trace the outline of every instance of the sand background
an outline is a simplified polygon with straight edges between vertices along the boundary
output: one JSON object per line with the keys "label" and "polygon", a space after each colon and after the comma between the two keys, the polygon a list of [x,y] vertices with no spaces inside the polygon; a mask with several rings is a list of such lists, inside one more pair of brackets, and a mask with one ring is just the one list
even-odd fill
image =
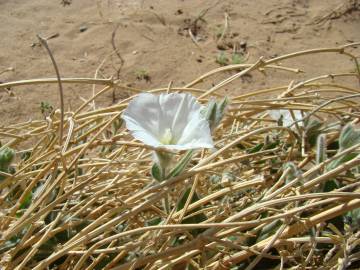
{"label": "sand background", "polygon": [[[253,63],[262,55],[265,59],[295,51],[321,47],[333,47],[360,40],[360,3],[355,0],[255,0],[251,1],[239,0],[208,1],[172,0],[68,0],[68,6],[64,1],[32,0],[0,0],[0,81],[6,82],[27,79],[55,77],[54,69],[46,52],[38,43],[37,34],[49,39],[48,43],[56,59],[62,77],[78,77],[93,78],[97,69],[99,78],[117,78],[125,85],[145,90],[157,87],[166,87],[171,80],[174,86],[180,86],[219,66],[215,59],[221,52],[230,58],[234,50],[243,54],[243,63]],[[305,73],[299,76],[279,71],[246,77],[222,90],[231,96],[261,88],[288,83],[292,79],[296,80],[305,79],[337,69],[346,72],[351,71],[351,61],[347,58],[330,54],[298,58],[295,63],[289,60],[282,64],[292,67],[304,68]],[[1,125],[41,118],[40,102],[45,101],[57,108],[59,104],[58,90],[56,84],[16,87],[8,91],[0,90],[0,105]],[[91,97],[94,88],[90,85],[66,84],[64,88],[66,109],[73,110],[85,99]],[[125,89],[118,89],[115,93],[107,92],[96,101],[97,106],[108,106],[129,95]],[[222,78],[214,77],[208,84],[215,83]],[[219,37],[223,32],[227,28],[224,38],[219,42]],[[189,28],[195,36],[195,42],[189,35]],[[122,58],[123,64],[114,50],[114,46]],[[137,78],[146,73],[146,78]],[[228,27],[224,27],[226,16]]]}

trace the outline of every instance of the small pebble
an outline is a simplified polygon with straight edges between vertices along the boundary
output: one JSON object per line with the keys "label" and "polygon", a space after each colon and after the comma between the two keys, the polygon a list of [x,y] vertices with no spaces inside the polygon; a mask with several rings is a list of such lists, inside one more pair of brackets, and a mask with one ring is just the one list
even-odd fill
{"label": "small pebble", "polygon": [[247,46],[247,42],[243,41],[241,42],[240,43],[240,48],[243,48],[241,49],[246,50]]}
{"label": "small pebble", "polygon": [[89,28],[86,26],[81,26],[79,29],[80,32],[84,32]]}
{"label": "small pebble", "polygon": [[222,41],[219,41],[217,44],[217,49],[222,50],[226,50],[228,48],[226,42]]}
{"label": "small pebble", "polygon": [[183,14],[183,10],[182,9],[178,9],[175,13],[175,15],[182,15]]}

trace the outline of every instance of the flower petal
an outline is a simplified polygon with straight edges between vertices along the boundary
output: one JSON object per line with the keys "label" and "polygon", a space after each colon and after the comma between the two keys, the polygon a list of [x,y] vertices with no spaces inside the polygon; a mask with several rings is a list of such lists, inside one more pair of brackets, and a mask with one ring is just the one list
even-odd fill
{"label": "flower petal", "polygon": [[[284,109],[280,109],[278,110],[269,110],[268,113],[272,119],[273,118],[275,120],[279,120],[281,116],[283,117],[282,122],[283,122],[283,126],[287,127],[291,126],[294,122],[295,119],[296,121],[302,119],[303,117],[300,110],[293,110],[294,118],[292,116],[289,110]],[[303,126],[303,122],[302,121],[298,123],[299,126]]]}
{"label": "flower petal", "polygon": [[139,140],[148,145],[156,147],[160,145],[159,138],[159,117],[160,119],[159,110],[159,105],[157,96],[147,93],[143,93],[134,98],[129,104],[127,108],[122,115],[122,118],[125,120],[127,129],[131,132],[134,137]]}
{"label": "flower petal", "polygon": [[193,148],[213,148],[214,146],[208,121],[199,113],[199,114],[193,117],[183,131],[182,135],[179,139],[178,144],[186,146]]}
{"label": "flower petal", "polygon": [[164,129],[169,128],[171,129],[174,141],[178,142],[183,135],[185,129],[192,119],[196,118],[200,113],[202,107],[197,101],[191,94],[180,93],[173,93],[169,94],[161,94],[159,97],[159,101],[162,111],[163,119],[162,117],[163,131],[165,133]]}
{"label": "flower petal", "polygon": [[[146,144],[156,147],[161,147],[173,150],[180,150],[200,148],[212,148],[213,146],[209,124],[201,114],[202,107],[191,94],[177,93],[154,95],[147,93],[139,95],[130,102],[128,107],[123,114],[122,117],[126,122],[127,127],[135,138]],[[164,140],[165,136],[168,139]]]}

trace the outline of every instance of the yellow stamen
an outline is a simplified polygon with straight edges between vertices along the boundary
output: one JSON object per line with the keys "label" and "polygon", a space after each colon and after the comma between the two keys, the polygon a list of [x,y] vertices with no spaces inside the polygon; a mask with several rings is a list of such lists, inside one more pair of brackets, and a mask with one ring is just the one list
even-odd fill
{"label": "yellow stamen", "polygon": [[168,145],[166,144],[171,144],[173,138],[172,133],[170,128],[167,128],[164,133],[160,141],[163,144]]}

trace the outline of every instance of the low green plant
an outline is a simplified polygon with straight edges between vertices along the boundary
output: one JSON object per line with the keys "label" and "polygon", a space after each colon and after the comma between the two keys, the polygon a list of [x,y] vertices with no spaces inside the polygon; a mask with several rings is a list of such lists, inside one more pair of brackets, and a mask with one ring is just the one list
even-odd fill
{"label": "low green plant", "polygon": [[[3,147],[5,148],[0,149],[0,171],[6,173],[7,173],[11,172],[11,168],[10,165],[13,160],[15,155],[15,151],[12,149],[8,147]],[[0,181],[5,179],[5,176],[1,175],[0,176]]]}
{"label": "low green plant", "polygon": [[45,101],[41,101],[40,105],[40,109],[42,114],[44,117],[45,118],[49,116],[54,112],[54,108],[50,103]]}
{"label": "low green plant", "polygon": [[229,60],[225,53],[226,52],[221,51],[217,56],[216,59],[216,63],[220,64],[221,66],[225,66],[229,64]]}
{"label": "low green plant", "polygon": [[148,82],[149,80],[150,82],[151,78],[148,71],[145,69],[139,69],[135,71],[136,79],[140,80],[144,80]]}
{"label": "low green plant", "polygon": [[235,65],[236,64],[243,64],[244,62],[244,58],[242,54],[238,53],[234,53],[232,54],[231,63]]}

